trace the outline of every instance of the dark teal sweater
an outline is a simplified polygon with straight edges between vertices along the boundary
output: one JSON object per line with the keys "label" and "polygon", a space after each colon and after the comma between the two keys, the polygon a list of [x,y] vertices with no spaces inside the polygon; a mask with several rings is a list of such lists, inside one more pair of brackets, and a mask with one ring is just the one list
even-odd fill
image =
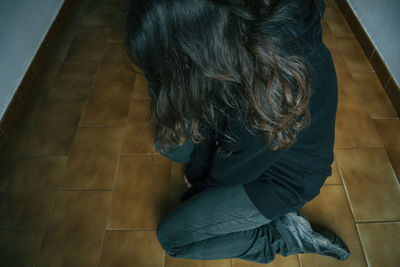
{"label": "dark teal sweater", "polygon": [[280,150],[272,151],[267,149],[266,143],[263,137],[259,135],[253,135],[233,119],[229,122],[230,130],[240,141],[239,145],[230,156],[224,157],[216,153],[217,142],[216,135],[209,131],[208,138],[195,147],[192,157],[192,162],[188,167],[185,174],[194,187],[183,197],[183,201],[191,194],[198,192],[211,185],[224,185],[243,184],[250,199],[253,203],[265,217],[272,220],[287,212],[296,210],[315,197],[320,193],[320,189],[327,177],[331,175],[331,166],[334,157],[333,151],[338,92],[336,74],[330,52],[322,42],[320,19],[325,6],[313,10],[307,20],[304,27],[299,27],[297,38],[308,44],[303,50],[293,49],[293,53],[305,57],[310,63],[314,70],[312,86],[312,95],[309,105],[311,120],[310,125],[299,133],[295,143],[286,151]]}

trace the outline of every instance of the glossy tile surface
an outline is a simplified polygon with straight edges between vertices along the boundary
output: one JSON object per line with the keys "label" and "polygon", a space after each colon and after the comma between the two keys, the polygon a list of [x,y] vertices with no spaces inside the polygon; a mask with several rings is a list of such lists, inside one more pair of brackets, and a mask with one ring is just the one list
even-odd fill
{"label": "glossy tile surface", "polygon": [[365,107],[362,99],[360,95],[339,95],[339,101],[336,119],[335,138],[335,148],[344,148],[367,147],[382,147],[383,144]]}
{"label": "glossy tile surface", "polygon": [[124,44],[122,43],[109,43],[106,48],[104,54],[103,60],[101,64],[99,72],[97,77],[102,78],[112,77],[115,78],[131,78],[131,79],[135,77],[135,73],[132,69],[132,64],[125,51]]}
{"label": "glossy tile surface", "polygon": [[162,156],[153,155],[155,156],[121,156],[119,166],[117,181],[114,190],[111,208],[111,212],[107,227],[107,229],[155,229],[161,217],[167,212],[168,202],[168,187],[170,171],[170,162]]}
{"label": "glossy tile surface", "polygon": [[360,90],[364,100],[367,109],[372,119],[373,118],[397,118],[397,114],[395,110],[379,80],[375,73],[369,73],[353,72],[352,75],[355,82],[357,86]]}
{"label": "glossy tile surface", "polygon": [[327,5],[325,10],[324,19],[328,24],[332,32],[335,36],[349,35],[353,35],[353,34],[346,20],[341,13],[339,9],[334,2],[333,5]]}
{"label": "glossy tile surface", "polygon": [[89,97],[85,112],[81,122],[80,126],[121,126],[126,124],[126,120],[128,113],[133,87],[134,80],[120,80],[108,79],[106,80],[98,80],[94,83],[91,95]]}
{"label": "glossy tile surface", "polygon": [[49,157],[25,158],[17,165],[15,174],[7,189],[6,193],[0,200],[0,228],[7,229],[37,229],[44,230],[56,195],[56,191],[59,180],[65,167],[67,157],[61,156],[59,157]]}
{"label": "glossy tile surface", "polygon": [[373,71],[372,65],[370,63],[364,52],[354,36],[340,36],[336,37],[338,45],[342,51],[345,61],[351,71],[359,71],[364,72]]}
{"label": "glossy tile surface", "polygon": [[107,40],[107,35],[111,32],[111,28],[95,28],[91,29],[82,29],[78,30],[72,43],[68,53],[65,60],[101,60],[103,56],[104,51],[104,47]]}
{"label": "glossy tile surface", "polygon": [[148,93],[147,85],[146,81],[143,75],[136,75],[136,79],[135,86],[134,90],[133,97],[135,100],[150,100],[149,91]]}
{"label": "glossy tile surface", "polygon": [[[332,58],[334,62],[335,69],[337,77],[338,86],[339,94],[358,94],[359,90],[356,86],[354,82],[353,78],[349,69],[343,58],[341,51],[337,50],[333,50],[331,49]],[[335,44],[337,48],[337,41]]]}
{"label": "glossy tile surface", "polygon": [[90,3],[85,7],[86,11],[81,21],[81,25],[80,26],[84,28],[109,27],[113,25],[118,8],[115,4],[105,1],[95,1]]}
{"label": "glossy tile surface", "polygon": [[50,155],[54,154],[61,155],[67,155],[69,152],[83,109],[83,102],[65,102],[63,103],[51,103],[45,104],[42,108],[43,113],[32,131],[30,132],[26,141],[25,153],[29,155]]}
{"label": "glossy tile surface", "polygon": [[106,221],[108,206],[111,193],[102,191],[93,192],[77,191],[71,191],[69,192],[59,192],[56,201],[55,208],[48,227],[39,256],[39,266],[49,266],[53,267],[62,266],[97,266],[104,232],[104,228]]}
{"label": "glossy tile surface", "polygon": [[390,161],[399,181],[400,181],[400,137],[399,139],[400,131],[400,122],[398,118],[393,120],[374,120],[374,123],[380,135],[387,153],[389,157]]}
{"label": "glossy tile surface", "polygon": [[360,234],[360,238],[364,248],[368,262],[370,267],[384,267],[397,266],[400,262],[400,254],[398,253],[398,249],[400,245],[400,222],[395,222],[391,223],[389,222],[387,223],[369,223],[357,224],[357,227]]}
{"label": "glossy tile surface", "polygon": [[14,267],[27,267],[34,266],[43,236],[43,233],[39,231],[4,231],[0,230],[0,240],[1,262],[1,266]]}
{"label": "glossy tile surface", "polygon": [[124,128],[120,127],[116,128],[80,128],[77,133],[70,155],[66,170],[59,188],[68,189],[107,189],[111,191],[117,166],[117,162],[121,147],[124,132]]}
{"label": "glossy tile surface", "polygon": [[350,204],[356,221],[370,221],[393,220],[400,220],[400,206],[397,204],[400,203],[400,189],[385,150],[383,149],[360,149],[356,150],[340,150],[336,151],[337,160],[341,170],[344,182],[348,192]]}
{"label": "glossy tile surface", "polygon": [[164,252],[157,239],[155,231],[106,231],[106,233],[100,267],[129,267],[133,266],[150,267],[164,267]]}
{"label": "glossy tile surface", "polygon": [[72,61],[70,62],[64,62],[57,77],[55,82],[50,87],[47,97],[49,101],[81,101],[86,100],[95,74],[97,70],[99,65],[99,61]]}
{"label": "glossy tile surface", "polygon": [[137,101],[133,100],[131,104],[131,108],[129,116],[126,130],[126,134],[122,150],[122,154],[150,154],[154,152],[155,148],[153,148],[154,130],[154,123],[148,123],[147,119],[149,115],[149,101]]}

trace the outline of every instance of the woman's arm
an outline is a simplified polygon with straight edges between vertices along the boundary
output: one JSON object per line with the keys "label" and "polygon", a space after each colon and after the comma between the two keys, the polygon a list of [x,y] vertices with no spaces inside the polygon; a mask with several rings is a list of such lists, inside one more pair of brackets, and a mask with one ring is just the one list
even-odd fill
{"label": "woman's arm", "polygon": [[213,131],[205,127],[201,129],[202,134],[206,137],[200,144],[196,144],[193,151],[191,155],[191,163],[189,163],[184,173],[187,179],[191,185],[199,181],[204,181],[210,174],[212,162],[216,151],[216,139]]}

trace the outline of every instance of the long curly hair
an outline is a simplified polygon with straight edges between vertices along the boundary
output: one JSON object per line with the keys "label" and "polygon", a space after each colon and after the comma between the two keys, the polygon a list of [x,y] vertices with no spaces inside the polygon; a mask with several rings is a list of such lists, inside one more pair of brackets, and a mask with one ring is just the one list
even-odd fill
{"label": "long curly hair", "polygon": [[[311,95],[312,70],[306,60],[293,52],[293,48],[304,46],[296,38],[296,31],[317,4],[315,0],[136,0],[130,2],[127,18],[126,31],[126,48],[131,59],[142,69],[148,84],[148,88],[151,99],[149,120],[155,121],[156,128],[155,139],[165,151],[172,145],[181,144],[189,140],[197,144],[206,138],[204,129],[212,129],[226,143],[234,143],[238,141],[231,135],[226,122],[235,120],[253,134],[261,134],[265,139],[269,150],[287,149],[295,142],[298,132],[307,127],[310,122],[310,115],[308,106]],[[229,155],[229,150],[220,149]]]}

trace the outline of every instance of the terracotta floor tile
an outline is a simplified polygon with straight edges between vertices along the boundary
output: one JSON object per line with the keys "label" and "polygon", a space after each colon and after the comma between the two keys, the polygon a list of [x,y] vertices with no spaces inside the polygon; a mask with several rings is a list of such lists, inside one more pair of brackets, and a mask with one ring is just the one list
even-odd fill
{"label": "terracotta floor tile", "polygon": [[346,20],[339,9],[336,5],[331,5],[333,6],[326,6],[325,12],[324,15],[324,19],[328,24],[332,32],[335,36],[352,35],[353,35],[353,33]]}
{"label": "terracotta floor tile", "polygon": [[61,175],[67,161],[67,157],[36,157],[34,158],[26,158],[18,164],[16,172],[12,180],[7,189],[7,191],[0,203],[0,228],[15,229],[40,229],[44,230],[55,198],[57,186]]}
{"label": "terracotta floor tile", "polygon": [[69,159],[64,176],[60,184],[60,188],[67,189],[107,189],[111,190],[116,170],[119,153],[121,149],[121,145],[124,132],[124,128],[120,127],[116,128],[79,128],[72,147]]}
{"label": "terracotta floor tile", "polygon": [[399,181],[400,181],[400,122],[397,118],[397,120],[374,120],[374,123],[380,135],[384,145],[386,151],[389,157],[392,166],[396,174]]}
{"label": "terracotta floor tile", "polygon": [[177,188],[186,188],[186,186],[183,178],[186,167],[186,164],[177,162],[171,162],[171,174],[170,187]]}
{"label": "terracotta floor tile", "polygon": [[34,266],[37,254],[39,250],[43,235],[43,233],[39,231],[0,231],[0,241],[1,261],[1,265],[7,267],[28,267]]}
{"label": "terracotta floor tile", "polygon": [[108,38],[108,42],[111,43],[124,43],[126,35],[125,25],[126,23],[126,9],[121,11],[118,13],[111,32]]}
{"label": "terracotta floor tile", "polygon": [[339,49],[337,46],[335,37],[329,27],[328,23],[327,23],[323,21],[321,22],[322,26],[322,38],[323,42],[328,48],[331,51],[336,50],[334,51],[339,51]]}
{"label": "terracotta floor tile", "polygon": [[140,267],[164,267],[164,252],[157,239],[155,231],[106,231],[103,250],[101,260],[101,267]]}
{"label": "terracotta floor tile", "polygon": [[66,60],[73,60],[77,61],[90,60],[101,60],[104,52],[104,48],[108,37],[106,36],[111,32],[111,28],[95,28],[93,29],[81,29],[77,32],[66,57]]}
{"label": "terracotta floor tile", "polygon": [[327,178],[324,184],[325,185],[338,185],[342,184],[340,177],[339,171],[337,165],[336,160],[334,160],[334,162],[332,164],[332,175]]}
{"label": "terracotta floor tile", "polygon": [[175,209],[182,203],[180,199],[183,194],[189,189],[185,188],[171,188],[173,189],[169,189],[168,206],[168,213],[169,213]]}
{"label": "terracotta floor tile", "polygon": [[108,43],[104,53],[104,57],[99,70],[97,77],[100,78],[112,77],[113,78],[131,78],[131,79],[135,78],[136,73],[132,70],[131,61],[126,53],[125,48],[123,43]]}
{"label": "terracotta floor tile", "polygon": [[61,69],[54,84],[51,86],[47,97],[49,101],[83,101],[87,99],[92,81],[95,74],[99,65],[99,61],[65,61]]}
{"label": "terracotta floor tile", "polygon": [[165,267],[231,267],[231,259],[211,260],[196,260],[181,258],[176,258],[172,257],[167,254],[166,253],[165,263]]}
{"label": "terracotta floor tile", "polygon": [[380,82],[380,81],[374,72],[368,73],[353,72],[352,75],[357,86],[360,90],[371,118],[397,118],[397,114],[392,104]]}
{"label": "terracotta floor tile", "polygon": [[110,229],[156,229],[160,219],[164,215],[167,210],[168,204],[168,187],[170,171],[170,162],[161,156],[121,156],[118,172],[117,180],[115,185],[111,207],[111,212],[107,228]]}
{"label": "terracotta floor tile", "polygon": [[344,59],[350,71],[355,71],[368,72],[374,70],[368,59],[364,53],[356,38],[353,36],[339,36],[335,38],[338,42],[338,45],[343,53]]}
{"label": "terracotta floor tile", "polygon": [[357,224],[357,227],[360,234],[360,238],[370,267],[390,267],[399,265],[400,261],[400,253],[398,253],[398,249],[400,246],[400,222],[393,222],[391,223],[367,223]]}
{"label": "terracotta floor tile", "polygon": [[118,8],[118,6],[113,3],[95,1],[90,3],[87,7],[86,11],[81,21],[81,27],[110,27],[113,25]]}
{"label": "terracotta floor tile", "polygon": [[[337,49],[338,50],[331,50],[332,57],[334,62],[337,77],[339,94],[359,94],[359,90],[356,86],[354,82],[353,78],[344,60],[341,52]],[[337,48],[337,43],[336,46]]]}
{"label": "terracotta floor tile", "polygon": [[57,44],[57,43],[52,46],[54,47],[49,48],[49,54],[47,54],[41,66],[37,66],[37,74],[35,78],[35,82],[47,82],[54,81],[68,52],[70,48],[70,43],[62,44]]}
{"label": "terracotta floor tile", "polygon": [[336,119],[335,132],[335,148],[373,147],[381,147],[383,145],[371,119],[367,111],[364,107],[363,101],[360,95],[339,95],[339,100]]}
{"label": "terracotta floor tile", "polygon": [[347,261],[340,261],[331,257],[314,254],[300,254],[301,267],[332,267],[336,266],[361,267],[367,267],[357,232],[343,186],[337,185],[332,186],[322,186],[320,195],[310,202],[305,205],[301,210],[313,224],[322,225],[338,234],[348,246],[352,256]]}
{"label": "terracotta floor tile", "polygon": [[0,158],[0,192],[5,192],[12,177],[15,163],[14,163],[12,159],[4,158]]}
{"label": "terracotta floor tile", "polygon": [[48,103],[43,106],[43,112],[40,119],[37,124],[29,135],[26,141],[27,144],[24,152],[29,155],[67,155],[69,152],[83,109],[83,102],[67,102],[65,103]]}
{"label": "terracotta floor tile", "polygon": [[400,220],[400,206],[397,204],[400,203],[400,190],[392,169],[390,162],[384,149],[357,149],[352,150],[337,150],[336,155],[339,167],[341,171],[344,183],[347,189],[354,217],[357,222],[362,221]]}
{"label": "terracotta floor tile", "polygon": [[53,83],[34,83],[30,89],[25,103],[21,112],[16,122],[15,127],[19,130],[32,130],[38,122],[42,115],[43,110],[42,108],[45,104],[48,93]]}
{"label": "terracotta floor tile", "polygon": [[111,192],[97,191],[62,191],[58,193],[56,201],[55,209],[48,227],[39,256],[39,266],[49,266],[53,267],[62,266],[97,266],[100,254],[100,250],[104,232]]}
{"label": "terracotta floor tile", "polygon": [[264,266],[273,267],[296,267],[300,266],[299,264],[299,260],[297,255],[293,255],[286,257],[281,256],[277,254],[275,259],[271,262],[267,264],[268,265],[247,261],[246,261],[238,259],[232,259],[232,267],[260,267]]}
{"label": "terracotta floor tile", "polygon": [[134,82],[133,80],[96,80],[93,86],[91,94],[89,97],[85,112],[81,122],[81,126],[120,126],[125,125],[128,113]]}
{"label": "terracotta floor tile", "polygon": [[25,131],[17,130],[13,130],[7,140],[7,141],[0,154],[0,192],[5,192],[8,185],[14,173],[15,166],[18,164],[22,155],[24,149],[25,141],[27,134]]}
{"label": "terracotta floor tile", "polygon": [[138,75],[140,74],[136,75],[136,79],[133,96],[133,99],[138,100],[150,100],[150,98],[149,93],[147,87],[147,83],[143,75]]}
{"label": "terracotta floor tile", "polygon": [[157,150],[153,147],[154,131],[154,123],[147,123],[147,119],[149,110],[149,101],[133,101],[131,105],[131,111],[128,120],[127,130],[122,150],[122,154],[152,154]]}

